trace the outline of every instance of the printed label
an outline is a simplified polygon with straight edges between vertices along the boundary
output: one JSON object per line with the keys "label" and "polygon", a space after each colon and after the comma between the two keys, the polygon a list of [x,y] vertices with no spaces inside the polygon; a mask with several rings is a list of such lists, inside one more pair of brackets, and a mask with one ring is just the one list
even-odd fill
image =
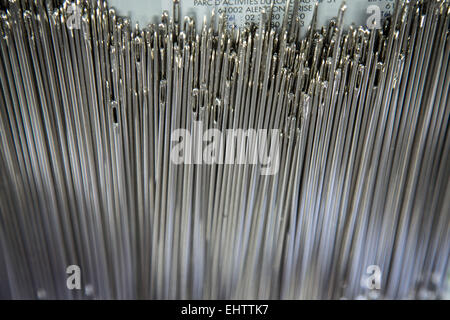
{"label": "printed label", "polygon": [[[274,4],[272,21],[274,27],[281,26],[285,12],[286,0],[180,0],[181,12],[181,16],[191,16],[196,18],[197,23],[201,25],[204,15],[208,20],[214,8],[217,15],[224,13],[229,26],[234,25],[241,27],[251,23],[259,23],[261,11],[265,8],[268,13],[272,1]],[[164,0],[159,1],[137,0],[130,1],[116,0],[110,0],[109,3],[117,9],[119,15],[128,15],[132,17],[133,22],[138,22],[141,27],[146,25],[150,22],[155,22],[165,9],[172,15],[173,5],[172,1]],[[347,7],[344,22],[347,26],[353,23],[357,26],[368,26],[367,20],[371,17],[373,6],[379,7],[382,18],[392,14],[395,4],[395,0],[346,0]],[[325,25],[331,18],[336,17],[343,0],[319,0],[318,15],[318,26]],[[304,34],[311,21],[316,0],[301,0],[299,3],[298,17],[303,28],[302,33]],[[290,0],[290,12],[292,15],[292,12],[295,0]]]}

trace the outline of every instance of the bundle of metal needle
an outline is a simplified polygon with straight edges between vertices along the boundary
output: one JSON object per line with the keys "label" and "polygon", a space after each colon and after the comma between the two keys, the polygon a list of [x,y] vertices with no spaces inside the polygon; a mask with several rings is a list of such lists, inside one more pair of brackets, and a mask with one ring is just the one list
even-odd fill
{"label": "bundle of metal needle", "polygon": [[[261,13],[260,24],[241,28],[227,25],[224,16],[212,16],[202,24],[189,17],[180,19],[180,3],[175,0],[173,15],[163,12],[159,25],[133,26],[128,18],[119,17],[104,1],[9,0],[1,2],[0,79],[0,293],[3,297],[41,299],[263,299],[442,298],[445,293],[450,249],[450,176],[449,85],[450,77],[449,0],[397,0],[394,14],[376,30],[344,25],[345,4],[327,26],[317,26],[318,5],[306,37],[300,37],[299,0],[288,2],[282,27],[272,28],[271,7]],[[235,147],[234,136],[222,134],[227,130],[270,130],[277,138],[269,144],[277,147],[271,161],[276,171],[264,175],[264,163],[243,161],[205,163],[202,155],[213,137],[201,138],[209,128],[221,134],[215,144],[228,150],[213,159],[228,158],[253,150],[258,143],[250,139]],[[69,290],[67,268],[76,265],[81,271],[81,290]],[[192,140],[193,147],[185,150],[192,162],[173,162],[172,151]],[[367,284],[370,268],[380,268],[379,287]],[[192,133],[192,139],[175,139],[173,133],[179,128]],[[73,14],[73,5],[80,10],[79,22]]]}

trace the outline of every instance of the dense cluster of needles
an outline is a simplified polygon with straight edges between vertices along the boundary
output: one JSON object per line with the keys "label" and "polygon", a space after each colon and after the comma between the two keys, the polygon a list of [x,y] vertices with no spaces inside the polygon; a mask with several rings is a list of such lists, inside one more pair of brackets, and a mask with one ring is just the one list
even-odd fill
{"label": "dense cluster of needles", "polygon": [[[213,16],[199,25],[193,18],[180,18],[180,2],[174,1],[174,15],[163,12],[160,23],[142,28],[119,16],[105,1],[49,1],[3,0],[0,22],[0,250],[6,282],[2,293],[15,298],[153,299],[254,298],[272,299],[437,298],[444,293],[450,246],[449,45],[449,0],[397,0],[394,14],[374,29],[352,26],[344,28],[345,3],[327,26],[317,26],[318,4],[305,38],[299,36],[298,0],[286,6],[286,16],[280,28],[272,28],[271,7],[261,14],[260,24],[242,28],[227,25],[224,16]],[[178,164],[171,161],[174,129],[191,129],[200,120],[206,129],[279,129],[279,170],[271,175],[261,175],[261,164]],[[82,290],[68,290],[66,268],[72,264],[81,268]],[[378,266],[381,271],[379,289],[365,283],[369,266]],[[207,142],[193,143],[200,151]],[[219,143],[231,143],[225,135]]]}

